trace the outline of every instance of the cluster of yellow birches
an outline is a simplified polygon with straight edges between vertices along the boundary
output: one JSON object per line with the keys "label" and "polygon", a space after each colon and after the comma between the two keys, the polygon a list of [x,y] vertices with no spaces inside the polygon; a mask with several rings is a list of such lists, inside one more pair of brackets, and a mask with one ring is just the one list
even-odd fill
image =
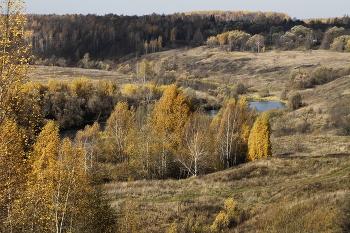
{"label": "cluster of yellow birches", "polygon": [[100,197],[100,190],[94,185],[96,170],[95,162],[90,155],[89,147],[84,145],[87,135],[93,134],[87,131],[81,132],[73,143],[70,139],[60,140],[58,128],[51,120],[41,129],[42,119],[40,105],[40,94],[35,86],[28,82],[26,77],[29,67],[29,51],[30,47],[26,39],[28,35],[25,29],[26,20],[23,14],[23,1],[17,1],[7,0],[1,2],[0,29],[0,232],[104,232],[108,216],[103,213],[105,208]]}
{"label": "cluster of yellow birches", "polygon": [[250,109],[246,100],[243,96],[237,100],[233,99],[226,100],[223,107],[213,119],[203,111],[195,109],[191,101],[176,84],[172,84],[164,91],[163,95],[153,108],[149,110],[142,107],[136,109],[125,102],[118,103],[113,111],[99,140],[99,148],[100,157],[115,164],[116,173],[114,179],[124,180],[133,179],[160,179],[172,177],[178,178],[198,175],[228,168],[241,163],[271,156],[269,118],[267,112],[261,115]]}

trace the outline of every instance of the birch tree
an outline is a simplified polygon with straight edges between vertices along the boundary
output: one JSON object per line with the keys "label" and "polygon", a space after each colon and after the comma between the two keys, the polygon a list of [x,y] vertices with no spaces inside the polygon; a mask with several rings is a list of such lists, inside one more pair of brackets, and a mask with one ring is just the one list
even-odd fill
{"label": "birch tree", "polygon": [[22,0],[7,0],[1,2],[0,9],[1,13],[0,20],[0,123],[7,116],[10,114],[14,114],[15,108],[20,106],[9,104],[21,91],[21,86],[28,80],[26,75],[29,68],[29,61],[31,57],[29,53],[30,46],[26,43],[25,39],[29,37],[29,33],[25,31],[26,19],[25,15],[22,13],[24,9]]}
{"label": "birch tree", "polygon": [[268,112],[265,112],[257,118],[252,128],[248,141],[248,148],[249,148],[247,160],[249,161],[253,161],[258,159],[265,158],[271,156],[271,152],[270,133],[270,124]]}
{"label": "birch tree", "polygon": [[209,149],[210,145],[209,136],[209,131],[210,119],[204,115],[202,111],[197,111],[191,115],[185,125],[184,129],[183,144],[184,150],[178,153],[177,152],[178,159],[185,168],[190,175],[196,176],[209,165],[210,161],[209,156]]}
{"label": "birch tree", "polygon": [[247,147],[249,132],[254,118],[254,114],[249,110],[248,104],[245,98],[241,97],[237,102],[235,99],[229,99],[221,114],[217,115],[219,119],[214,120],[213,122],[218,122],[217,144],[217,149],[221,163],[224,168],[228,168],[241,162],[244,162],[247,151]]}
{"label": "birch tree", "polygon": [[176,87],[176,84],[172,84],[166,89],[161,98],[157,103],[152,114],[152,117],[150,121],[152,132],[152,136],[154,139],[152,143],[156,154],[159,156],[158,163],[159,161],[159,177],[164,178],[169,174],[171,162],[174,162],[173,152],[179,149],[182,143],[183,129],[190,113],[190,102],[183,93],[182,89]]}
{"label": "birch tree", "polygon": [[14,232],[18,225],[17,219],[19,209],[16,210],[15,203],[23,198],[23,193],[25,189],[26,177],[26,173],[27,171],[25,163],[24,140],[25,136],[23,130],[18,125],[16,121],[12,119],[4,119],[0,126],[0,232]]}

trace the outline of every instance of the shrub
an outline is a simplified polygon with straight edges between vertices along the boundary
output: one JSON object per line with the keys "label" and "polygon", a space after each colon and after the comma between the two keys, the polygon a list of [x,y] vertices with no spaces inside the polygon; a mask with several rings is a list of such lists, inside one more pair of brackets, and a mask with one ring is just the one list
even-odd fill
{"label": "shrub", "polygon": [[288,99],[288,103],[289,107],[293,110],[295,110],[301,107],[302,105],[302,99],[300,93],[296,92],[290,95]]}
{"label": "shrub", "polygon": [[313,86],[311,80],[311,79],[307,71],[306,70],[296,69],[292,69],[289,76],[289,84],[291,88],[301,89],[308,88],[312,87]]}
{"label": "shrub", "polygon": [[349,100],[345,98],[339,100],[332,106],[330,111],[332,123],[332,126],[336,127],[338,130],[338,134],[341,135],[350,135],[350,106],[348,101]]}
{"label": "shrub", "polygon": [[263,97],[268,97],[269,96],[269,92],[268,88],[265,88],[260,91],[259,92],[260,97],[265,98]]}
{"label": "shrub", "polygon": [[324,66],[317,67],[311,74],[311,81],[313,84],[320,85],[327,83],[332,81],[339,76],[339,73],[331,67],[329,66],[324,65]]}
{"label": "shrub", "polygon": [[229,226],[229,217],[225,212],[221,211],[216,218],[214,222],[210,227],[211,230],[215,232],[219,232],[223,230]]}

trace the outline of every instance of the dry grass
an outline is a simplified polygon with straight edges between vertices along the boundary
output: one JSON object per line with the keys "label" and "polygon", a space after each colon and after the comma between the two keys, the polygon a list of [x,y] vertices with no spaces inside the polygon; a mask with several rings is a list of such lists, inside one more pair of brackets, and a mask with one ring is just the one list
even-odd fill
{"label": "dry grass", "polygon": [[30,79],[33,81],[39,81],[43,83],[47,83],[51,79],[57,81],[71,81],[77,78],[86,77],[95,80],[105,79],[118,81],[120,83],[131,83],[131,78],[127,75],[122,75],[113,71],[109,71],[90,69],[74,68],[50,66],[37,66],[30,75]]}
{"label": "dry grass", "polygon": [[153,54],[149,54],[144,57],[150,60],[159,60],[167,56],[171,60],[176,60],[178,67],[178,72],[183,72],[184,70],[203,78],[204,80],[216,82],[224,82],[228,84],[232,84],[239,80],[243,82],[246,86],[255,88],[259,90],[269,85],[270,93],[278,97],[280,92],[287,84],[290,70],[295,69],[301,69],[312,70],[319,66],[324,65],[332,66],[337,69],[343,69],[347,67],[350,61],[350,53],[338,53],[324,50],[310,51],[305,52],[301,51],[269,51],[264,53],[236,52],[226,52],[216,48],[212,50],[204,46],[188,50],[172,50]]}
{"label": "dry grass", "polygon": [[[302,232],[335,232],[339,227],[339,217],[341,213],[341,204],[349,192],[349,182],[350,166],[349,154],[331,155],[280,158],[276,157],[241,165],[231,169],[201,177],[195,177],[184,180],[141,181],[105,184],[111,204],[117,212],[120,208],[120,204],[128,200],[133,200],[139,204],[138,214],[142,228],[142,232],[163,232],[174,222],[182,223],[190,218],[194,221],[198,221],[202,225],[210,225],[214,220],[216,215],[222,210],[225,199],[232,197],[237,201],[239,209],[243,217],[237,228],[241,232],[296,232],[292,229]],[[287,227],[285,231],[281,231],[282,227]]]}

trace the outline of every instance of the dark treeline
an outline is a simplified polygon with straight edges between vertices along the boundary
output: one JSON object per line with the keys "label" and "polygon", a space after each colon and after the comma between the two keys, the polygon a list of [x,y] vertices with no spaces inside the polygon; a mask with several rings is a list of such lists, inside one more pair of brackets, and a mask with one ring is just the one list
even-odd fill
{"label": "dark treeline", "polygon": [[[53,57],[62,58],[61,65],[76,65],[88,52],[92,60],[114,60],[122,58],[127,59],[136,55],[177,47],[189,46],[194,47],[202,45],[209,37],[217,35],[226,31],[241,30],[251,34],[269,34],[271,30],[288,31],[294,26],[304,24],[301,20],[293,20],[287,15],[283,13],[267,12],[250,12],[236,11],[234,12],[205,12],[177,13],[170,15],[162,15],[156,14],[141,16],[128,16],[108,14],[104,16],[90,15],[28,15],[28,29],[33,32],[32,41],[32,52],[37,59],[49,59]],[[323,29],[330,25],[324,26],[324,23],[313,22],[310,26]],[[349,27],[348,20],[336,21],[337,25]]]}

